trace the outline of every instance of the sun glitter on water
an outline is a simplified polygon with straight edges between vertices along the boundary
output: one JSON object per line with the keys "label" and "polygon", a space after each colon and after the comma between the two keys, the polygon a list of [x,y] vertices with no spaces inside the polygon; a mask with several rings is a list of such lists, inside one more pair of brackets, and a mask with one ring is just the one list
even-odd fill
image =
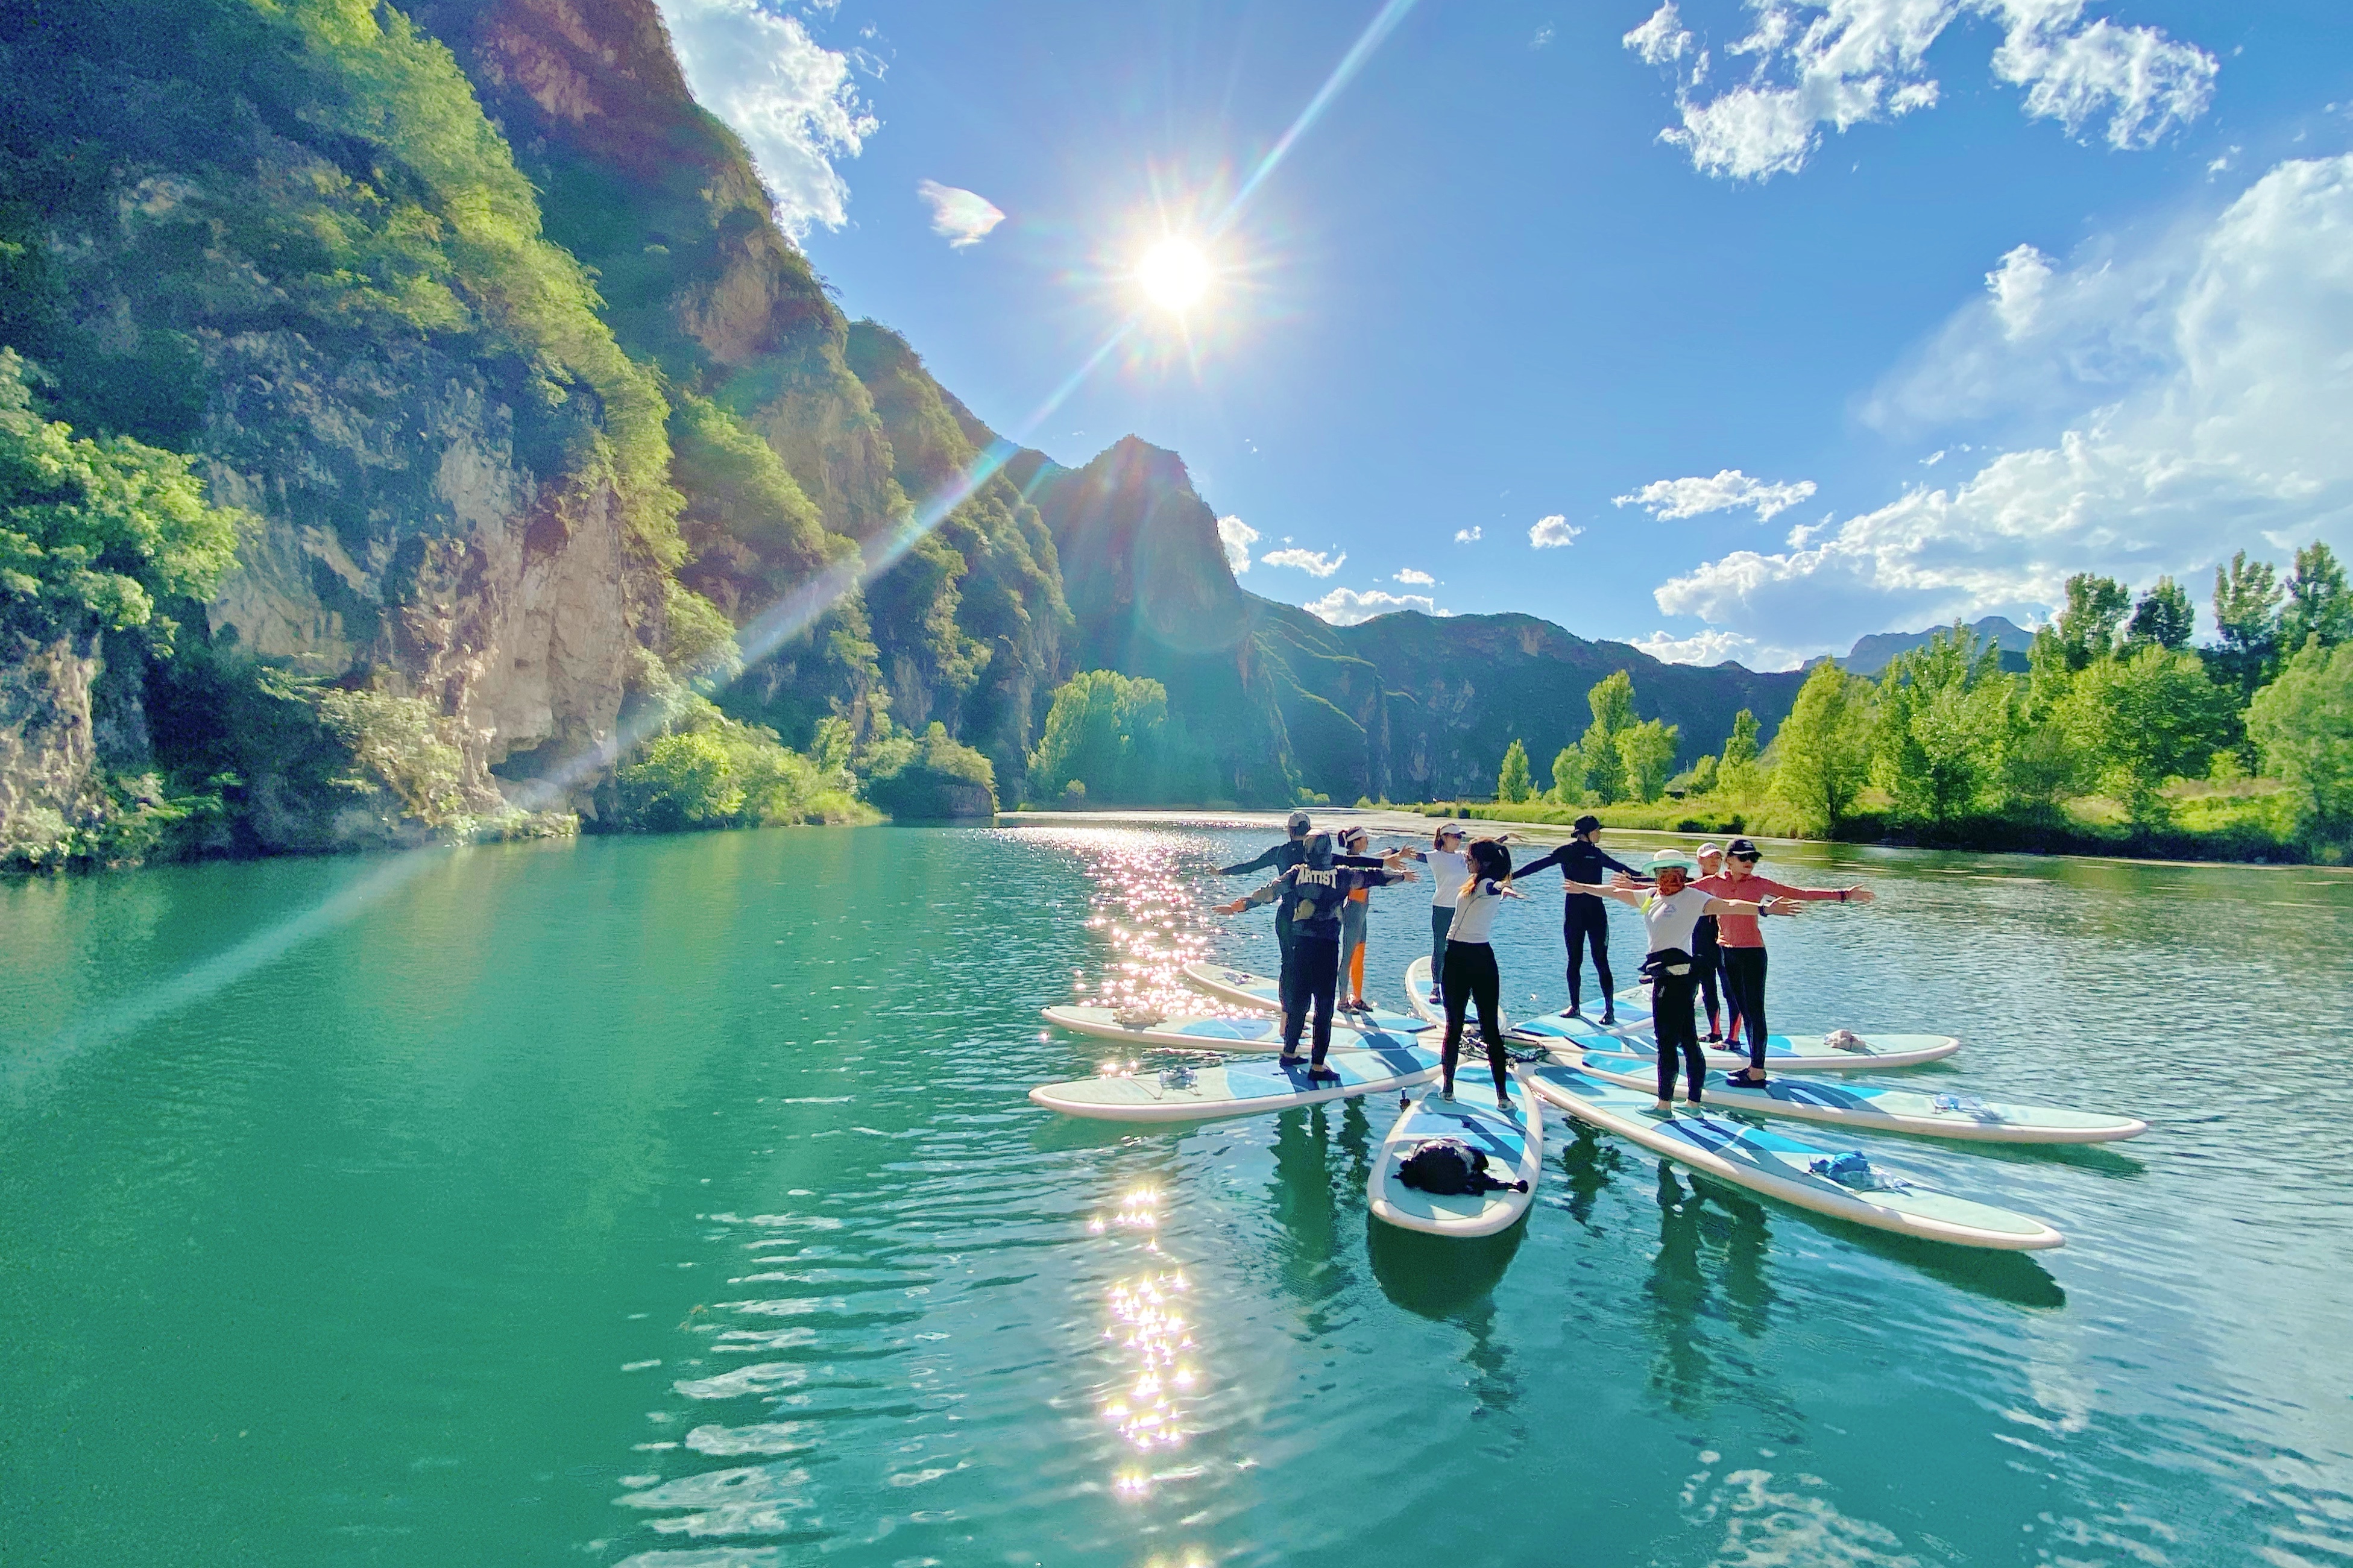
{"label": "sun glitter on water", "polygon": [[1136,268],[1135,279],[1148,299],[1165,310],[1182,315],[1198,304],[1208,292],[1213,275],[1209,260],[1198,247],[1183,237],[1171,237],[1154,245],[1144,254]]}

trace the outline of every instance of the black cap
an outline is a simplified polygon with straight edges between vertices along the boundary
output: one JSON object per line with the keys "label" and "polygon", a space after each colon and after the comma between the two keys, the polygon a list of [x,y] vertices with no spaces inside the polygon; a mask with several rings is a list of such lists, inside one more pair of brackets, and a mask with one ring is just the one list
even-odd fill
{"label": "black cap", "polygon": [[1731,858],[1751,859],[1761,858],[1761,853],[1751,839],[1745,837],[1737,837],[1731,840],[1725,850],[1726,855]]}
{"label": "black cap", "polygon": [[1583,833],[1599,830],[1603,825],[1597,816],[1588,814],[1578,816],[1571,825],[1573,833]]}

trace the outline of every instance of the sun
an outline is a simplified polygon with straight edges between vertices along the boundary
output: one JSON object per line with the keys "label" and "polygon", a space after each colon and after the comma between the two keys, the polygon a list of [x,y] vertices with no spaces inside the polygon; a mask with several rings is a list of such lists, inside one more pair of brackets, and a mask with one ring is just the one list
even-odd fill
{"label": "sun", "polygon": [[1147,297],[1156,305],[1180,315],[1200,300],[1212,280],[1208,259],[1197,246],[1180,237],[1168,237],[1145,251],[1136,269],[1135,279]]}

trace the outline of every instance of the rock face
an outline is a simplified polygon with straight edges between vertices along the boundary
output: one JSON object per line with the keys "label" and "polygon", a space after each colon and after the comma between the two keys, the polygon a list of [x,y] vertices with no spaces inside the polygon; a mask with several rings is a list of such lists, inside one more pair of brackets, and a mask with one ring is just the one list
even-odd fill
{"label": "rock face", "polygon": [[97,752],[92,719],[92,689],[100,670],[100,651],[96,636],[37,640],[11,635],[12,647],[0,648],[0,855],[38,859],[69,830],[90,825],[104,796],[96,775]]}

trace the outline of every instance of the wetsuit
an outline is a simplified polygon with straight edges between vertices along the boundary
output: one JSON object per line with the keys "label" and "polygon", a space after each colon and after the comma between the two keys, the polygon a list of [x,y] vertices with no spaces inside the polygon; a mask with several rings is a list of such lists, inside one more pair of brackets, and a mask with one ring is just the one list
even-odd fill
{"label": "wetsuit", "polygon": [[1292,1000],[1283,1017],[1283,1055],[1294,1057],[1311,1005],[1314,1013],[1313,1064],[1320,1069],[1329,1047],[1339,966],[1342,910],[1353,891],[1404,879],[1404,873],[1386,870],[1375,860],[1368,870],[1343,863],[1336,857],[1330,868],[1318,868],[1301,862],[1246,897],[1249,903],[1277,902],[1291,914]]}
{"label": "wetsuit", "polygon": [[1500,1029],[1500,976],[1489,938],[1494,914],[1502,900],[1501,885],[1490,879],[1466,880],[1461,889],[1447,942],[1443,968],[1443,992],[1446,1024],[1442,1058],[1444,1092],[1451,1096],[1467,1010],[1475,1004],[1499,1103],[1509,1105],[1506,1057]]}
{"label": "wetsuit", "polygon": [[1578,886],[1598,887],[1604,881],[1604,868],[1613,868],[1648,881],[1637,869],[1615,859],[1588,840],[1572,838],[1542,858],[1514,870],[1515,882],[1546,868],[1557,865],[1565,878],[1564,939],[1567,952],[1567,983],[1571,1013],[1581,1009],[1582,945],[1589,943],[1601,991],[1605,1022],[1614,1018],[1614,982],[1607,953],[1608,918],[1605,901],[1597,895],[1578,891]]}
{"label": "wetsuit", "polygon": [[[1293,928],[1289,901],[1278,904],[1275,915],[1275,932],[1280,956],[1278,994],[1282,1011],[1287,1020],[1298,1011],[1294,993],[1297,982],[1293,952]],[[1306,853],[1304,839],[1291,839],[1272,847],[1250,860],[1219,868],[1219,875],[1232,876],[1271,868],[1281,873],[1305,862]],[[1378,868],[1382,862],[1369,858],[1334,856],[1334,865],[1360,868]]]}

